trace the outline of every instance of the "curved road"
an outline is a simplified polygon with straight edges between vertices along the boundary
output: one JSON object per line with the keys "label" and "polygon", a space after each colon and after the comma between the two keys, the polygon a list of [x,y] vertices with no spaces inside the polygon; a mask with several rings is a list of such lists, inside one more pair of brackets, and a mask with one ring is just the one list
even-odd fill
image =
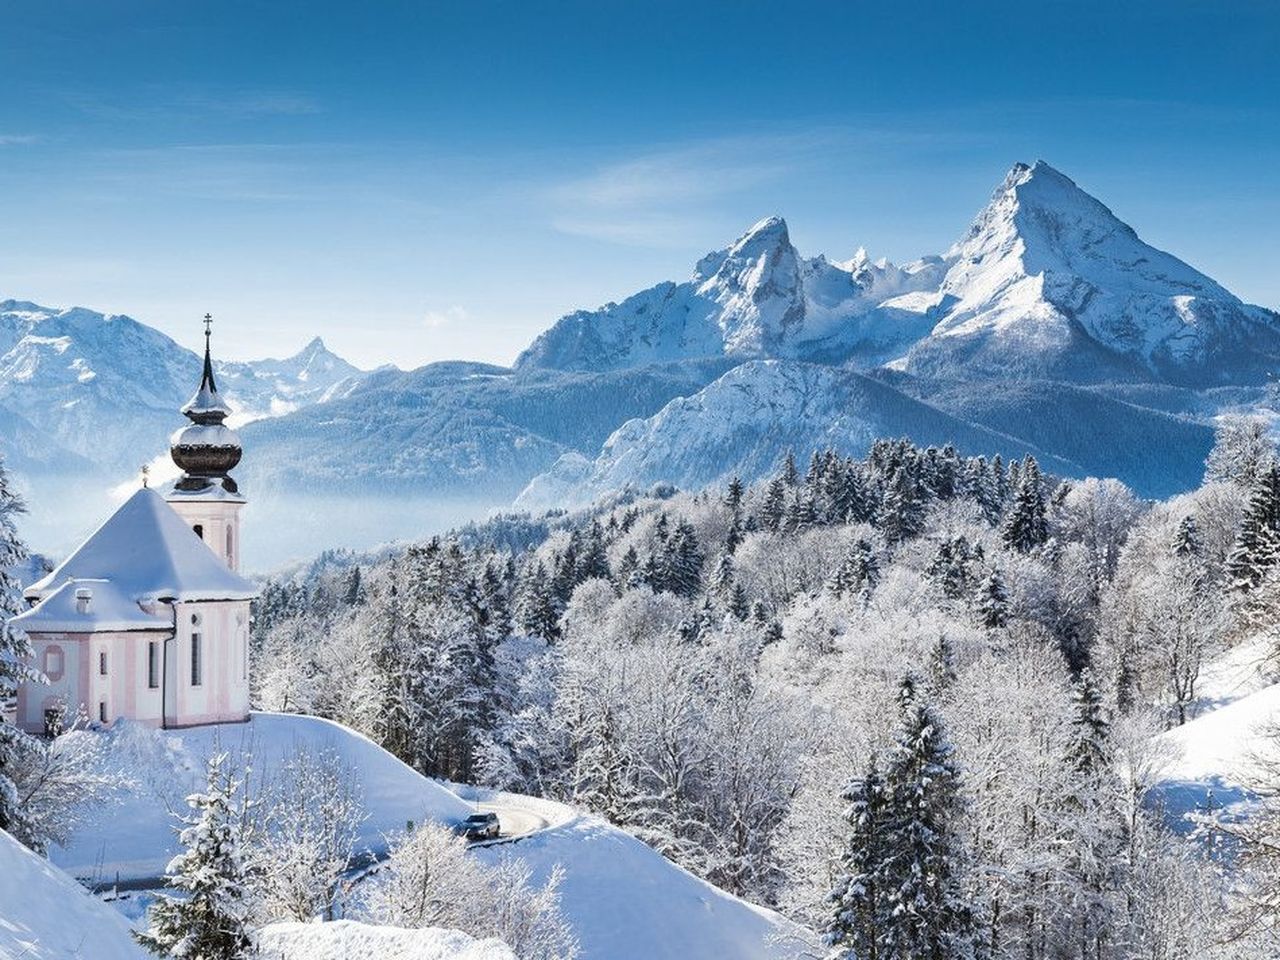
{"label": "curved road", "polygon": [[542,814],[527,808],[500,802],[483,802],[474,804],[478,812],[492,812],[498,814],[500,831],[497,839],[474,845],[489,845],[519,839],[552,826],[552,821]]}

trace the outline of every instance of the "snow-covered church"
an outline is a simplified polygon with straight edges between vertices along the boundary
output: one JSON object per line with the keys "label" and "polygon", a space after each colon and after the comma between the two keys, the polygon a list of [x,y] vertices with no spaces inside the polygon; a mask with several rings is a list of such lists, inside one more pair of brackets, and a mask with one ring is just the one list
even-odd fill
{"label": "snow-covered church", "polygon": [[210,352],[210,318],[206,317],[204,366],[201,383],[182,411],[191,422],[171,436],[170,454],[183,475],[160,492],[144,485],[54,570],[24,591],[33,606],[11,621],[26,633],[34,649],[34,666],[46,676],[48,684],[23,684],[18,693],[17,722],[30,733],[51,730],[83,713],[92,721],[108,723],[122,717],[160,728],[246,720],[249,713],[248,647],[250,602],[258,594],[253,584],[239,575],[240,515],[246,501],[230,474],[242,456],[239,437],[223,422],[231,411],[217,392]]}

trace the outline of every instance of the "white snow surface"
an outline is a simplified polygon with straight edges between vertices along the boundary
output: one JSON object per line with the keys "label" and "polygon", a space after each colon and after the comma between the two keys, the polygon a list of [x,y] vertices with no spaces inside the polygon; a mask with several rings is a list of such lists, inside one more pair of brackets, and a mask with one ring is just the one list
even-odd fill
{"label": "white snow surface", "polygon": [[533,868],[535,883],[544,880],[558,863],[562,867],[561,910],[569,918],[580,941],[582,960],[766,960],[797,956],[803,932],[777,914],[741,900],[693,876],[630,835],[595,817],[581,816],[560,827],[539,832],[512,844],[488,847],[476,852],[492,863],[509,856],[524,860]]}
{"label": "white snow surface", "polygon": [[186,813],[184,797],[203,784],[206,758],[225,750],[240,770],[249,766],[253,783],[271,777],[284,759],[303,750],[314,755],[331,750],[348,771],[361,793],[367,817],[360,829],[359,848],[378,852],[385,849],[385,836],[404,829],[408,821],[456,823],[471,813],[471,807],[439,783],[427,779],[366,738],[338,724],[317,718],[290,714],[254,713],[248,723],[202,726],[161,732],[121,721],[104,735],[112,740],[111,762],[138,782],[118,804],[105,806],[81,828],[67,848],[53,848],[50,860],[79,878],[109,881],[161,877],[170,858],[178,851],[173,812]]}
{"label": "white snow surface", "polygon": [[1267,772],[1280,762],[1280,683],[1276,682],[1275,670],[1265,658],[1275,639],[1264,633],[1233,647],[1204,667],[1193,719],[1158,736],[1156,752],[1170,757],[1156,792],[1172,824],[1184,829],[1190,825],[1182,817],[1202,811],[1210,793],[1216,806],[1226,808],[1227,816],[1247,816],[1250,806],[1256,801],[1259,782],[1270,779]]}
{"label": "white snow surface", "polygon": [[[167,606],[149,604],[145,607],[139,603],[137,597],[124,592],[109,579],[68,579],[33,608],[12,619],[11,623],[25,631],[80,633],[144,630],[167,631],[172,630],[172,613]],[[83,613],[77,595],[88,590],[90,599]]]}
{"label": "white snow surface", "polygon": [[131,939],[129,923],[113,909],[95,898],[61,870],[25,848],[7,833],[0,829],[0,960],[138,960],[149,955]]}
{"label": "white snow surface", "polygon": [[406,929],[370,925],[350,920],[339,920],[325,923],[280,923],[269,925],[260,932],[261,960],[516,960],[514,953],[501,941],[494,939],[479,940],[459,931],[440,928]]}
{"label": "white snow surface", "polygon": [[169,597],[181,601],[251,599],[257,596],[257,587],[229,569],[190,528],[153,488],[140,488],[77,549],[45,577],[28,587],[24,594],[30,599],[46,597],[68,580],[108,579],[117,592],[136,601]]}

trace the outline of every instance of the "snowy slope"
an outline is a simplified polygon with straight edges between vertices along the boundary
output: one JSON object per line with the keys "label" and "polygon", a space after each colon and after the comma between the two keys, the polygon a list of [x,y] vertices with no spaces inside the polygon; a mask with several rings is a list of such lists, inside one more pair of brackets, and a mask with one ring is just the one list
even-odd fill
{"label": "snowy slope", "polygon": [[753,960],[796,956],[802,932],[773,912],[753,906],[710,885],[671,863],[640,841],[594,817],[584,817],[510,845],[487,848],[479,853],[491,861],[510,856],[525,860],[533,870],[535,882],[542,882],[557,864],[564,867],[560,909],[571,920],[582,947],[582,960]]}
{"label": "snowy slope", "polygon": [[1042,161],[1031,166],[1016,164],[966,234],[944,257],[951,265],[941,285],[945,314],[929,336],[913,349],[908,365],[912,370],[968,375],[1045,376],[1088,381],[1150,377],[1178,382],[1211,383],[1257,380],[1280,359],[1280,314],[1244,303],[1217,283],[1171,255],[1142,242],[1135,231],[1061,173]]}
{"label": "snowy slope", "polygon": [[0,830],[0,960],[138,960],[149,955],[133,942],[126,920],[110,907],[96,899],[58,868],[24,848],[6,832]]}
{"label": "snowy slope", "polygon": [[495,939],[477,940],[459,931],[436,928],[410,930],[369,925],[348,920],[323,923],[274,923],[260,931],[260,960],[517,960],[509,947]]}
{"label": "snowy slope", "polygon": [[573,453],[561,458],[551,470],[534,479],[517,500],[517,505],[534,509],[585,503],[604,493],[631,486],[642,490],[660,481],[691,489],[726,481],[735,474],[748,481],[770,472],[789,448],[803,456],[813,449],[832,445],[847,455],[862,455],[876,438],[907,436],[922,444],[954,444],[964,452],[1018,456],[1035,452],[1052,472],[1076,474],[1080,466],[1055,459],[1032,445],[969,424],[896,391],[893,387],[852,371],[793,361],[766,360],[743,363],[691,397],[675,399],[652,417],[629,421],[611,435],[594,461]]}
{"label": "snowy slope", "polygon": [[278,767],[282,759],[300,751],[333,751],[361,788],[368,817],[359,832],[361,848],[383,850],[384,836],[405,827],[406,822],[430,819],[452,824],[470,814],[472,808],[439,784],[425,778],[364,737],[330,721],[295,715],[255,713],[249,723],[206,726],[163,732],[120,723],[110,732],[112,761],[140,782],[119,804],[104,808],[87,822],[67,848],[54,848],[49,859],[78,878],[106,880],[160,877],[177,847],[171,811],[186,813],[183,798],[202,781],[206,757],[223,750],[242,762],[251,757],[252,775],[260,781]]}
{"label": "snowy slope", "polygon": [[1158,736],[1152,754],[1167,758],[1156,794],[1172,824],[1181,830],[1190,828],[1183,816],[1204,811],[1211,795],[1214,808],[1226,808],[1227,816],[1247,816],[1250,804],[1256,800],[1259,781],[1267,781],[1280,760],[1280,686],[1271,654],[1274,639],[1264,633],[1236,646],[1203,667],[1193,719]]}

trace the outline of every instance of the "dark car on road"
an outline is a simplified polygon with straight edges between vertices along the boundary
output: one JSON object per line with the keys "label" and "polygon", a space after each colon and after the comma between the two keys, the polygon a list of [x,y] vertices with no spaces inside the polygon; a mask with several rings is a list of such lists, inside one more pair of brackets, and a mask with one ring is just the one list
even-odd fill
{"label": "dark car on road", "polygon": [[491,812],[481,812],[470,815],[458,825],[457,829],[460,835],[469,841],[474,841],[494,839],[499,836],[500,828],[498,814]]}

